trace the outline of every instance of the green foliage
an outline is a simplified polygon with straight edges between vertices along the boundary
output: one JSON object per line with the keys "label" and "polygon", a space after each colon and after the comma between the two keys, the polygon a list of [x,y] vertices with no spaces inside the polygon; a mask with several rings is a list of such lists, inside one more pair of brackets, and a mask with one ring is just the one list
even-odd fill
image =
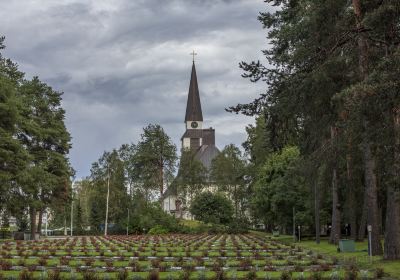
{"label": "green foliage", "polygon": [[248,196],[247,195],[246,183],[245,180],[246,162],[241,153],[240,149],[234,145],[228,145],[213,159],[211,169],[211,177],[213,181],[217,186],[220,191],[229,194],[234,202],[235,215],[236,217],[243,216]]}
{"label": "green foliage", "polygon": [[183,198],[187,197],[187,196],[191,198],[195,196],[200,193],[207,181],[207,170],[201,162],[195,158],[195,153],[191,150],[182,150],[180,161],[180,165],[179,172],[176,179],[176,183],[178,188],[178,192]]}
{"label": "green foliage", "polygon": [[169,233],[169,230],[160,225],[157,225],[153,227],[149,230],[148,234],[152,235],[156,235],[165,234]]}
{"label": "green foliage", "polygon": [[231,220],[232,222],[233,208],[230,200],[226,198],[223,194],[219,193],[212,193],[207,191],[200,194],[195,197],[191,203],[190,211],[196,219],[202,221],[206,223],[223,224],[228,224]]}
{"label": "green foliage", "polygon": [[147,191],[147,195],[149,195],[149,191],[156,190],[158,188],[160,196],[163,194],[165,181],[172,181],[173,173],[174,172],[177,158],[176,151],[176,147],[160,125],[155,125],[151,124],[143,129],[143,133],[139,142],[136,147],[135,160],[135,171],[138,182],[144,186]]}
{"label": "green foliage", "polygon": [[[67,157],[71,144],[71,138],[64,124],[65,112],[61,106],[61,99],[62,93],[55,91],[36,77],[31,80],[25,80],[23,73],[19,71],[17,65],[0,54],[0,203],[2,210],[6,210],[16,217],[23,230],[25,226],[25,215],[28,205],[32,216],[36,216],[36,211],[42,211],[47,207],[57,208],[57,205],[64,203],[68,200],[68,182],[73,173]],[[0,37],[0,49],[4,48],[4,37]],[[36,224],[31,222],[32,231]]]}
{"label": "green foliage", "polygon": [[252,204],[255,215],[263,219],[264,223],[272,228],[278,226],[289,229],[292,224],[292,210],[294,206],[298,212],[298,218],[303,225],[311,223],[308,219],[310,209],[306,208],[307,204],[306,201],[310,195],[308,190],[304,183],[304,179],[302,175],[298,173],[298,165],[300,161],[300,153],[297,147],[286,147],[280,152],[275,153],[270,156],[259,171],[258,179],[255,183],[254,195]]}

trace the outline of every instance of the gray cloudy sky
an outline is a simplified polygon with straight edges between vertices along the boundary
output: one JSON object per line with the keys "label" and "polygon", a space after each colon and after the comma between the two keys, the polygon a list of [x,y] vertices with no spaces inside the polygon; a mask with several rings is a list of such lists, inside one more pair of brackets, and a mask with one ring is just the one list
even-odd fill
{"label": "gray cloudy sky", "polygon": [[189,54],[193,49],[197,52],[196,65],[205,125],[215,127],[217,145],[221,148],[230,143],[241,144],[246,138],[244,127],[249,123],[254,122],[252,118],[226,113],[223,108],[241,102],[248,102],[262,92],[262,84],[253,84],[242,78],[238,63],[243,60],[247,61],[262,59],[261,49],[266,47],[265,33],[257,19],[258,13],[269,8],[262,0],[19,0],[0,0],[0,35],[6,35],[6,49],[3,54],[16,62],[29,78],[36,74],[55,89],[63,92],[63,106],[66,110],[66,124],[73,138],[73,146],[70,157],[78,178],[89,175],[91,163],[97,160],[103,151],[118,147],[124,143],[137,142],[143,127],[150,123],[160,123],[180,148],[179,138],[184,132],[184,118],[192,58]]}

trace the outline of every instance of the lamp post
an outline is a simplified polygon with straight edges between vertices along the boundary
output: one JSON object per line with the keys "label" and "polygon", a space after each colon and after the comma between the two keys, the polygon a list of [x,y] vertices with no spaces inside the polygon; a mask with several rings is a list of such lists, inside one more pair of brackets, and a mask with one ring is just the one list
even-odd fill
{"label": "lamp post", "polygon": [[45,212],[46,217],[45,228],[45,236],[48,236],[48,215],[47,208]]}
{"label": "lamp post", "polygon": [[110,186],[110,175],[109,166],[107,169],[108,176],[107,174],[107,189],[106,206],[106,212],[105,223],[104,236],[107,236],[108,220],[109,204]]}
{"label": "lamp post", "polygon": [[301,242],[301,227],[302,226],[298,225],[298,228],[299,240],[297,241]]}
{"label": "lamp post", "polygon": [[73,184],[74,186],[74,181],[72,181],[71,190],[72,190],[72,194],[71,209],[71,217],[70,222],[71,220],[70,229],[70,236],[73,236],[73,207],[74,195]]}
{"label": "lamp post", "polygon": [[128,217],[127,222],[126,233],[127,237],[129,233],[129,218],[130,210],[128,207]]}
{"label": "lamp post", "polygon": [[368,236],[368,252],[370,260],[371,263],[372,261],[372,226],[370,225],[367,226]]}

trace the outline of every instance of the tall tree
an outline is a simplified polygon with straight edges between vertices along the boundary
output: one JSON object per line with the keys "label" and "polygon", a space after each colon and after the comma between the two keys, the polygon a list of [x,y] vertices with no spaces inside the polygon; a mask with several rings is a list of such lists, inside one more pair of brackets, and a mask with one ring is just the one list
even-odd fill
{"label": "tall tree", "polygon": [[137,171],[141,174],[143,182],[149,189],[158,188],[160,197],[163,194],[166,180],[171,180],[174,174],[177,157],[176,151],[177,150],[171,139],[160,125],[155,125],[151,124],[144,128],[141,137],[141,139],[137,145],[136,162]]}
{"label": "tall tree", "polygon": [[239,214],[244,214],[239,212],[239,210],[245,210],[240,208],[240,204],[246,196],[244,191],[245,185],[245,172],[246,162],[241,153],[240,149],[234,145],[231,144],[224,147],[220,154],[219,154],[213,159],[211,167],[211,176],[212,180],[218,187],[220,191],[224,191],[231,195],[234,202],[235,216],[239,218]]}
{"label": "tall tree", "polygon": [[191,150],[183,150],[181,155],[179,171],[176,180],[178,187],[178,193],[182,194],[184,198],[189,197],[190,202],[193,197],[200,193],[204,187],[207,181],[207,170],[201,162],[195,158],[195,153]]}
{"label": "tall tree", "polygon": [[29,81],[24,81],[19,90],[21,96],[23,108],[21,114],[24,120],[21,124],[21,129],[18,134],[18,138],[28,151],[32,158],[29,165],[28,174],[22,188],[30,210],[31,222],[31,231],[33,235],[36,231],[36,214],[43,211],[44,208],[51,203],[52,198],[58,195],[58,192],[64,188],[65,180],[69,178],[71,174],[71,169],[68,160],[67,155],[71,146],[70,142],[71,138],[64,124],[65,112],[61,105],[61,93],[55,91],[36,77]]}
{"label": "tall tree", "polygon": [[[17,65],[10,60],[4,58],[0,52],[0,206],[0,211],[12,212],[13,215],[21,217],[22,213],[21,209],[24,203],[20,198],[20,193],[18,187],[20,180],[24,175],[29,159],[29,155],[24,148],[22,144],[15,137],[18,131],[20,121],[21,101],[18,95],[18,88],[23,80],[24,74],[18,70]],[[0,50],[5,48],[3,43],[5,38],[0,36]]]}

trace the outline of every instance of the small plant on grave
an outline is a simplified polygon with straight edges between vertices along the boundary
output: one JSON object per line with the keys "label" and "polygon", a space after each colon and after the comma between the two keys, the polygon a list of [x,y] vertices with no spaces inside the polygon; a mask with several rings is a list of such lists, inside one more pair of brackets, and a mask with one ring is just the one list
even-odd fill
{"label": "small plant on grave", "polygon": [[291,272],[287,271],[283,271],[280,276],[280,280],[291,280],[292,278]]}
{"label": "small plant on grave", "polygon": [[364,280],[368,280],[369,279],[368,275],[368,271],[366,270],[362,270],[360,271],[361,277],[361,279]]}
{"label": "small plant on grave", "polygon": [[239,257],[241,257],[241,253],[238,249],[236,252],[236,256]]}
{"label": "small plant on grave", "polygon": [[46,266],[47,264],[47,259],[43,257],[38,260],[38,264],[41,266]]}
{"label": "small plant on grave", "polygon": [[17,261],[17,265],[20,266],[26,266],[26,260],[24,259],[20,259]]}
{"label": "small plant on grave", "polygon": [[343,279],[348,280],[356,280],[358,277],[358,271],[354,269],[349,269],[351,270],[346,270],[345,274],[345,278]]}
{"label": "small plant on grave", "polygon": [[226,272],[225,272],[221,270],[221,271],[216,272],[216,274],[214,278],[212,279],[217,280],[227,280],[228,278]]}
{"label": "small plant on grave", "polygon": [[248,272],[246,276],[246,279],[249,280],[256,280],[257,278],[257,274],[255,270],[252,270]]}
{"label": "small plant on grave", "polygon": [[63,265],[68,265],[69,263],[69,259],[68,259],[64,256],[62,256],[59,260],[60,264]]}
{"label": "small plant on grave", "polygon": [[164,263],[160,263],[159,268],[158,268],[160,272],[166,272],[167,270],[167,265]]}
{"label": "small plant on grave", "polygon": [[4,271],[11,270],[12,264],[11,262],[6,260],[2,260],[1,262],[0,260],[0,264],[1,270],[6,270]]}
{"label": "small plant on grave", "polygon": [[312,265],[317,265],[318,263],[318,259],[316,257],[312,257],[311,262]]}
{"label": "small plant on grave", "polygon": [[132,276],[132,280],[143,280],[143,277],[140,275],[136,274]]}
{"label": "small plant on grave", "polygon": [[323,271],[329,271],[331,270],[331,266],[330,265],[325,263],[321,263],[320,266],[320,270]]}
{"label": "small plant on grave", "polygon": [[186,270],[182,272],[179,276],[179,280],[189,280],[190,278],[190,271],[186,271]]}
{"label": "small plant on grave", "polygon": [[94,262],[94,260],[92,258],[88,258],[84,260],[85,266],[91,266]]}
{"label": "small plant on grave", "polygon": [[106,260],[105,263],[107,268],[109,268],[113,267],[113,261],[111,260]]}
{"label": "small plant on grave", "polygon": [[323,278],[321,273],[317,271],[315,271],[307,278],[310,280],[322,280]]}
{"label": "small plant on grave", "polygon": [[58,270],[52,270],[48,272],[48,280],[61,280],[61,278],[60,271]]}
{"label": "small plant on grave", "polygon": [[82,275],[83,280],[99,280],[99,276],[95,272],[91,271],[85,271]]}
{"label": "small plant on grave", "polygon": [[127,280],[128,278],[128,271],[125,269],[121,270],[119,270],[117,277],[118,280]]}
{"label": "small plant on grave", "polygon": [[340,280],[340,277],[338,271],[335,271],[331,273],[331,280]]}
{"label": "small plant on grave", "polygon": [[151,261],[151,265],[153,268],[157,268],[157,270],[160,266],[160,260],[158,259],[154,259],[152,260]]}
{"label": "small plant on grave", "polygon": [[294,267],[294,271],[299,272],[303,272],[304,271],[304,267],[298,264],[297,263]]}
{"label": "small plant on grave", "polygon": [[215,261],[212,265],[212,271],[217,271],[217,272],[222,270],[221,266],[219,262]]}
{"label": "small plant on grave", "polygon": [[249,259],[242,259],[239,264],[239,270],[244,271],[245,271],[249,270],[252,264],[251,260]]}
{"label": "small plant on grave", "polygon": [[148,280],[159,280],[159,271],[157,270],[152,270],[149,274],[148,276]]}
{"label": "small plant on grave", "polygon": [[141,270],[141,268],[139,262],[135,260],[131,260],[129,264],[129,266],[133,267],[132,268],[132,272],[140,272]]}
{"label": "small plant on grave", "polygon": [[384,277],[385,273],[384,274],[384,269],[381,267],[377,267],[379,268],[376,268],[374,275],[376,279],[379,279]]}
{"label": "small plant on grave", "polygon": [[28,271],[28,270],[25,269],[21,271],[18,276],[18,280],[33,280],[34,278],[34,277],[33,273]]}
{"label": "small plant on grave", "polygon": [[205,271],[202,270],[198,272],[198,275],[197,280],[207,280],[206,274]]}
{"label": "small plant on grave", "polygon": [[204,265],[204,261],[201,257],[197,257],[196,260],[196,265],[199,266],[203,266]]}

